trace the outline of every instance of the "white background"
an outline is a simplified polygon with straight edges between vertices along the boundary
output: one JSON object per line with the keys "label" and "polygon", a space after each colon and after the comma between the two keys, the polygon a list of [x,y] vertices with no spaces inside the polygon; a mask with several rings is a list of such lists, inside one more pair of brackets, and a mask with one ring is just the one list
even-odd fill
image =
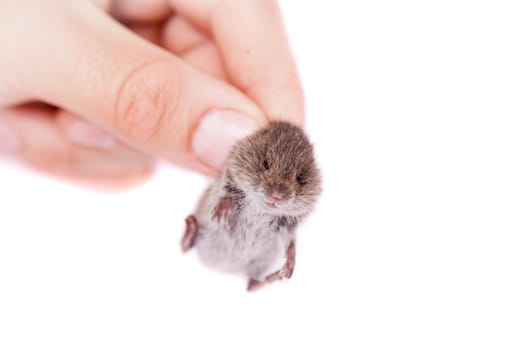
{"label": "white background", "polygon": [[247,295],[244,279],[216,274],[201,266],[194,254],[182,255],[178,249],[185,216],[190,213],[207,180],[175,169],[164,169],[151,182],[135,190],[117,195],[94,193],[30,173],[4,162],[0,164],[0,349],[191,349],[196,348],[255,349],[300,348],[333,349],[521,349],[525,348],[525,137],[525,13],[517,1],[286,1],[281,2],[304,82],[308,101],[308,128],[323,169],[325,191],[317,211],[299,230],[298,263],[293,280]]}

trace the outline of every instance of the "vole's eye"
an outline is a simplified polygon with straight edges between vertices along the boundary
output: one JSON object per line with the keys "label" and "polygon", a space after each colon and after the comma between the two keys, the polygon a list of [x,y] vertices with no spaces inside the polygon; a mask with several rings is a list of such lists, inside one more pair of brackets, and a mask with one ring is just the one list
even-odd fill
{"label": "vole's eye", "polygon": [[304,185],[306,183],[305,178],[303,174],[298,174],[296,177],[297,182],[301,185]]}
{"label": "vole's eye", "polygon": [[270,169],[269,168],[269,164],[267,160],[266,159],[263,161],[263,165],[266,170]]}

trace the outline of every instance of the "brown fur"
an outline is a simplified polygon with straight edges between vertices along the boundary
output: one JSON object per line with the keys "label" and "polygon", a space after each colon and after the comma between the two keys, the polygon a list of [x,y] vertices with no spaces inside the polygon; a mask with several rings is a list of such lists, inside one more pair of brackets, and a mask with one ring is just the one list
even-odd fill
{"label": "brown fur", "polygon": [[[250,279],[248,289],[252,289],[274,280],[291,278],[295,262],[295,230],[300,221],[312,211],[321,191],[321,177],[314,158],[313,148],[307,137],[301,129],[289,123],[283,122],[272,122],[268,127],[238,142],[227,159],[223,172],[202,198],[193,218],[187,221],[188,226],[183,241],[183,249],[187,250],[195,245],[203,262],[224,271],[245,273]],[[269,271],[283,254],[287,262],[277,271]]]}
{"label": "brown fur", "polygon": [[[288,197],[293,194],[305,200],[316,199],[321,191],[321,183],[320,174],[315,162],[313,147],[304,133],[301,129],[287,122],[273,122],[266,128],[241,141],[233,150],[231,157],[230,172],[249,179],[253,182],[261,184],[263,189],[267,192],[273,188],[279,189]],[[268,161],[269,169],[265,169],[264,160]],[[296,178],[301,175],[301,182]]]}

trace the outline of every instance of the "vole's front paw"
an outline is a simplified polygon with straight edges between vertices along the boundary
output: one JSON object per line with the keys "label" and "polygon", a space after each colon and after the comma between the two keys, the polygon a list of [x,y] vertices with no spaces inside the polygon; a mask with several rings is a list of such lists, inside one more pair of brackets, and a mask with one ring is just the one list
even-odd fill
{"label": "vole's front paw", "polygon": [[234,206],[235,205],[235,201],[233,197],[228,196],[226,197],[222,197],[219,201],[217,205],[215,207],[212,214],[212,219],[216,220],[220,222],[221,220],[226,219],[230,211]]}

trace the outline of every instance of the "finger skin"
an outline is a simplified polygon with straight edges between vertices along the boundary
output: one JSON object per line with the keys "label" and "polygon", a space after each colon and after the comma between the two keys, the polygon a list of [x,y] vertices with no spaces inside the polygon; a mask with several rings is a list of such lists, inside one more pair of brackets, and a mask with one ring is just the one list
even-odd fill
{"label": "finger skin", "polygon": [[300,125],[304,125],[304,99],[302,87],[298,72],[287,37],[283,21],[277,1],[271,0],[233,1],[205,0],[199,1],[185,0],[170,0],[176,10],[191,20],[194,24],[211,33],[215,40],[228,75],[232,82],[249,96],[254,99],[271,119],[284,119]]}
{"label": "finger skin", "polygon": [[128,24],[128,28],[141,37],[156,45],[160,46],[162,41],[162,36],[163,28],[162,24],[141,24],[143,23],[135,24]]}
{"label": "finger skin", "polygon": [[218,49],[214,42],[208,37],[199,31],[189,22],[183,16],[173,16],[166,24],[163,30],[162,39],[162,46],[164,47],[200,71],[222,80],[227,80],[227,75],[224,69]]}
{"label": "finger skin", "polygon": [[[31,71],[21,63],[17,67],[19,78],[28,90],[33,91],[36,98],[61,107],[83,116],[96,125],[134,146],[149,153],[205,173],[210,171],[209,167],[199,162],[191,151],[191,136],[205,113],[214,108],[235,110],[249,117],[259,126],[265,125],[267,121],[262,111],[242,93],[225,82],[202,73],[175,56],[138,37],[118,24],[91,2],[37,2],[25,5],[27,20],[42,28],[41,32],[29,37],[22,47],[16,50],[16,62],[31,62]],[[44,18],[40,15],[43,11],[53,18]]]}
{"label": "finger skin", "polygon": [[166,23],[164,28],[162,45],[178,56],[187,52],[198,46],[206,44],[207,42],[211,42],[211,38],[197,28],[184,17],[177,15],[171,17]]}
{"label": "finger skin", "polygon": [[140,22],[145,23],[158,22],[168,17],[172,10],[167,0],[113,0],[110,7],[109,7],[111,15],[127,23],[132,22]]}
{"label": "finger skin", "polygon": [[7,123],[16,135],[19,145],[11,157],[17,159],[30,166],[46,173],[80,183],[116,187],[131,185],[147,179],[152,173],[154,169],[154,164],[150,158],[121,146],[111,150],[101,150],[74,144],[66,138],[63,126],[57,121],[63,117],[56,118],[54,109],[27,106],[0,110],[0,119],[3,123]]}

